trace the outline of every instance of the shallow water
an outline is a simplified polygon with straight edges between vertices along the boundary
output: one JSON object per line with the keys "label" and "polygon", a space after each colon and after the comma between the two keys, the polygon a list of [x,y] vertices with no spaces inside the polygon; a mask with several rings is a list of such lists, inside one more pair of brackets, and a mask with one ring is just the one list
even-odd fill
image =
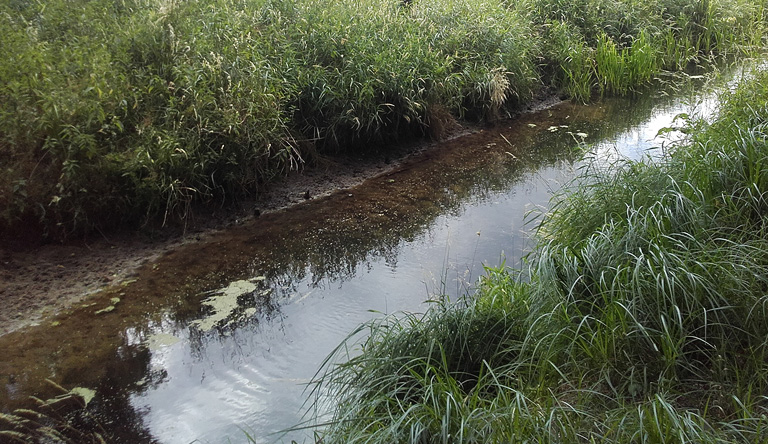
{"label": "shallow water", "polygon": [[588,107],[566,103],[450,141],[414,159],[407,167],[348,190],[243,224],[209,240],[184,247],[143,268],[136,280],[97,296],[86,306],[63,315],[54,324],[0,338],[0,376],[4,382],[0,400],[4,412],[22,405],[30,394],[46,398],[56,394],[42,381],[47,377],[66,387],[86,387],[97,392],[80,424],[98,423],[115,434],[113,441],[177,443],[200,442],[283,442],[311,440],[311,431],[278,432],[302,422],[304,390],[326,356],[356,327],[367,320],[400,311],[423,312],[430,300],[442,294],[454,299],[468,293],[486,266],[518,266],[529,248],[530,214],[545,211],[551,196],[578,173],[585,150],[603,161],[625,157],[638,158],[672,140],[655,138],[679,113],[712,113],[715,93],[699,86],[663,92],[658,89],[633,98],[608,100]]}

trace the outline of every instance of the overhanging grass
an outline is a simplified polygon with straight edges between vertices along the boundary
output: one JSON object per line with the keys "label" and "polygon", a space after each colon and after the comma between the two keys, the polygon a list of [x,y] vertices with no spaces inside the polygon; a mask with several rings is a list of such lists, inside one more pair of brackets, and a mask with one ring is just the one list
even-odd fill
{"label": "overhanging grass", "polygon": [[768,73],[762,71],[727,98],[714,124],[696,123],[694,135],[659,160],[629,161],[593,170],[559,197],[560,201],[541,223],[526,280],[508,269],[489,269],[476,295],[458,304],[433,307],[422,317],[389,318],[369,324],[371,334],[362,344],[362,353],[344,361],[345,343],[332,359],[342,358],[342,364],[327,364],[315,388],[317,396],[338,401],[322,436],[323,442],[448,443],[452,442],[759,443],[768,441],[768,242],[766,227],[768,145],[765,130],[768,119]]}

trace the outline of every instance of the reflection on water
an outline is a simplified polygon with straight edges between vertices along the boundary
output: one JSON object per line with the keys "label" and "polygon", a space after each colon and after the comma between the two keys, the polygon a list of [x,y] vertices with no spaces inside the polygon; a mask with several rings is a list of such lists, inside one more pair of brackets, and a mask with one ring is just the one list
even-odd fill
{"label": "reflection on water", "polygon": [[356,327],[370,318],[399,311],[423,311],[427,300],[441,293],[453,298],[465,294],[487,265],[517,265],[530,246],[525,225],[527,212],[545,208],[552,193],[575,176],[585,143],[600,157],[619,155],[637,157],[660,142],[655,137],[660,128],[671,125],[674,116],[702,103],[697,94],[645,94],[629,99],[613,99],[588,107],[566,104],[445,143],[414,161],[407,168],[366,182],[363,186],[246,223],[208,241],[178,249],[142,271],[137,282],[104,294],[104,301],[119,294],[121,302],[113,312],[96,315],[92,306],[65,315],[54,333],[42,327],[27,334],[0,338],[0,352],[9,358],[0,365],[0,375],[8,381],[1,397],[5,411],[44,389],[35,382],[49,376],[62,384],[96,388],[98,395],[89,406],[90,418],[115,434],[114,442],[248,442],[300,441],[311,438],[311,431],[295,431],[284,436],[276,432],[302,422],[303,391],[324,358]]}

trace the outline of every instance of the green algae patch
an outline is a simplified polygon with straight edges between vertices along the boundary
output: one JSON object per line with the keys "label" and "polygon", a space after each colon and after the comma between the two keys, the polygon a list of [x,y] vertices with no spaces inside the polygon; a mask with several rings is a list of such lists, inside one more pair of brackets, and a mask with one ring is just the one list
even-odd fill
{"label": "green algae patch", "polygon": [[[96,391],[85,387],[76,387],[60,395],[50,399],[48,399],[41,404],[48,407],[57,407],[68,406],[72,407],[73,400],[78,404],[77,397],[83,402],[79,405],[82,407],[86,407],[95,396]],[[51,384],[63,391],[66,390],[57,384],[51,382]]]}
{"label": "green algae patch", "polygon": [[[95,311],[94,314],[99,315],[99,314],[108,313],[113,311],[116,309],[116,305],[122,300],[118,297],[113,297],[110,299],[111,305],[108,306],[102,309]],[[90,305],[94,305],[96,304],[92,304]]]}
{"label": "green algae patch", "polygon": [[[238,297],[255,292],[258,286],[254,282],[264,281],[266,277],[260,276],[250,280],[241,280],[232,282],[226,287],[213,293],[213,295],[201,301],[203,305],[211,308],[212,313],[204,318],[194,321],[190,324],[197,326],[201,331],[209,331],[216,325],[225,320],[233,314],[238,307]],[[245,314],[250,314],[247,310]]]}
{"label": "green algae patch", "polygon": [[168,334],[162,333],[158,333],[153,335],[148,338],[147,343],[147,347],[152,351],[156,351],[164,347],[170,346],[180,342],[181,339],[175,336]]}
{"label": "green algae patch", "polygon": [[113,311],[117,308],[113,305],[110,305],[102,309],[96,311],[93,313],[97,315],[99,314],[108,313]]}
{"label": "green algae patch", "polygon": [[90,389],[83,387],[74,387],[69,393],[70,395],[77,396],[83,399],[86,407],[90,401],[94,398],[96,393],[95,390]]}

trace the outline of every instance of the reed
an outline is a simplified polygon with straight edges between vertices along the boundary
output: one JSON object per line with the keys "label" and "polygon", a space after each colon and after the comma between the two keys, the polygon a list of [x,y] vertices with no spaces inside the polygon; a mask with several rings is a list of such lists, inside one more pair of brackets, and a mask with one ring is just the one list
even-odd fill
{"label": "reed", "polygon": [[710,54],[737,54],[761,46],[765,20],[764,7],[748,0],[714,0],[696,3],[583,0],[576,2],[541,0],[419,0],[404,6],[400,0],[320,3],[303,0],[206,0],[191,3],[167,0],[77,1],[49,0],[35,3],[9,1],[0,5],[0,40],[6,56],[0,64],[0,153],[6,161],[0,183],[0,232],[33,225],[53,239],[119,225],[135,227],[154,222],[183,221],[195,205],[231,202],[260,190],[270,181],[324,153],[378,149],[399,138],[438,137],[448,119],[492,120],[511,114],[543,86],[550,86],[579,101],[589,101],[596,89],[611,93],[627,93],[647,81],[662,68],[680,68]]}

